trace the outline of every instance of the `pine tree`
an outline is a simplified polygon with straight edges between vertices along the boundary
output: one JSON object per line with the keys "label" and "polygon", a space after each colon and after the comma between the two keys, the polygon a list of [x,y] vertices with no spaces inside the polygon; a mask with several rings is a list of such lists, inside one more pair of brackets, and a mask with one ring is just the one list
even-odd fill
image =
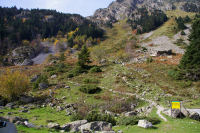
{"label": "pine tree", "polygon": [[86,68],[88,63],[92,63],[91,62],[89,58],[90,58],[90,53],[86,45],[83,45],[81,50],[78,56],[78,61],[77,65],[81,67],[82,68]]}
{"label": "pine tree", "polygon": [[200,19],[196,19],[194,23],[193,24],[192,28],[192,32],[190,36],[190,42],[191,40],[190,46],[188,46],[184,55],[182,58],[182,59],[179,66],[180,70],[181,70],[185,77],[186,78],[194,80],[199,80],[200,78],[200,37],[199,39],[200,33]]}

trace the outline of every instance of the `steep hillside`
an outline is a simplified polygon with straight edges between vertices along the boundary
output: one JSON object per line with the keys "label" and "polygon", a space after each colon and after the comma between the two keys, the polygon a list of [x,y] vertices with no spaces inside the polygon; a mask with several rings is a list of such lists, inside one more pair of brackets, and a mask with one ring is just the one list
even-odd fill
{"label": "steep hillside", "polygon": [[164,11],[171,10],[179,9],[188,12],[196,12],[200,11],[198,10],[200,6],[200,2],[196,0],[195,1],[185,0],[118,0],[113,2],[107,7],[109,8],[102,9],[98,9],[94,14],[94,15],[90,17],[90,19],[98,23],[107,23],[111,22],[112,23],[125,18],[134,19],[135,19],[135,16],[137,16],[138,9],[142,8],[146,8],[148,10],[160,10]]}
{"label": "steep hillside", "polygon": [[[0,28],[0,55],[5,55],[9,50],[20,46],[29,45],[34,45],[34,41],[46,38],[55,37],[58,35],[58,37],[63,37],[64,35],[69,38],[68,39],[69,46],[72,47],[74,46],[73,39],[77,36],[85,36],[85,41],[89,38],[95,39],[96,38],[101,38],[104,32],[100,29],[94,24],[80,15],[72,14],[67,14],[59,13],[53,10],[47,10],[31,9],[33,10],[17,9],[16,7],[10,8],[4,8],[0,7]],[[71,33],[70,37],[66,35],[71,32]]]}

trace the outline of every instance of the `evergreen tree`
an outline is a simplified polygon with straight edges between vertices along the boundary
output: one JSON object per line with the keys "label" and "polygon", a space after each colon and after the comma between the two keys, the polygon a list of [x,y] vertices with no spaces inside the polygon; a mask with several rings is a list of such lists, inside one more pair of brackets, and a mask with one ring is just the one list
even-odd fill
{"label": "evergreen tree", "polygon": [[88,63],[92,63],[91,62],[89,58],[90,58],[90,53],[86,45],[83,45],[83,46],[78,56],[78,61],[77,65],[81,67],[82,68],[86,68]]}
{"label": "evergreen tree", "polygon": [[200,33],[200,19],[196,19],[192,27],[192,32],[190,36],[190,42],[191,40],[190,46],[188,46],[184,55],[182,58],[182,59],[179,66],[180,70],[181,71],[182,71],[184,77],[190,79],[195,80],[199,80],[200,78],[200,37],[199,39]]}

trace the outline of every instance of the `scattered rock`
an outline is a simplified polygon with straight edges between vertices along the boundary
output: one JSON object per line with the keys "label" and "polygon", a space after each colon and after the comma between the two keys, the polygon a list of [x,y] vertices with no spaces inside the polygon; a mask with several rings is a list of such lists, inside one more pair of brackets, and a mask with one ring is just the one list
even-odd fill
{"label": "scattered rock", "polygon": [[10,109],[14,109],[15,103],[11,102],[13,103],[11,103],[6,104],[5,108],[6,107]]}
{"label": "scattered rock", "polygon": [[112,131],[112,124],[110,123],[100,121],[96,121],[96,122],[87,123],[87,124],[80,126],[80,128],[79,128],[81,132],[86,131],[84,130],[88,131],[86,130],[91,131]]}
{"label": "scattered rock", "polygon": [[24,124],[26,127],[31,128],[35,128],[36,126],[34,124],[30,123],[27,121],[25,121]]}
{"label": "scattered rock", "polygon": [[189,117],[192,119],[199,121],[200,121],[200,115],[199,114],[195,112],[191,112]]}
{"label": "scattered rock", "polygon": [[17,123],[15,122],[20,121],[23,122],[28,120],[26,119],[24,119],[20,117],[12,116],[6,116],[1,118],[6,119],[4,120],[8,121],[12,123]]}
{"label": "scattered rock", "polygon": [[137,114],[137,112],[135,111],[130,111],[132,112],[128,112],[123,115],[127,117],[132,116],[136,116]]}
{"label": "scattered rock", "polygon": [[146,120],[140,120],[139,119],[138,126],[144,128],[149,128],[153,127],[152,123]]}
{"label": "scattered rock", "polygon": [[27,104],[30,103],[34,102],[34,98],[29,96],[24,96],[20,97],[20,102]]}
{"label": "scattered rock", "polygon": [[70,86],[66,86],[63,88],[67,89],[70,89]]}
{"label": "scattered rock", "polygon": [[47,89],[48,88],[48,84],[46,83],[40,83],[39,85],[39,89],[42,90]]}
{"label": "scattered rock", "polygon": [[29,112],[29,110],[21,110],[18,112],[25,113]]}
{"label": "scattered rock", "polygon": [[75,121],[64,125],[60,128],[63,130],[72,132],[76,132],[80,131],[79,128],[80,126],[86,124],[87,122],[87,120],[78,120],[80,121]]}
{"label": "scattered rock", "polygon": [[64,110],[64,108],[60,106],[57,106],[56,108],[56,112],[57,110],[58,112]]}
{"label": "scattered rock", "polygon": [[38,80],[37,79],[41,76],[39,75],[35,75],[30,81],[30,82],[34,82]]}
{"label": "scattered rock", "polygon": [[175,118],[179,118],[184,117],[184,116],[180,110],[174,109],[171,111],[171,117]]}
{"label": "scattered rock", "polygon": [[47,127],[51,129],[60,129],[60,125],[56,123],[48,123]]}
{"label": "scattered rock", "polygon": [[51,79],[57,78],[57,75],[53,75],[52,74]]}

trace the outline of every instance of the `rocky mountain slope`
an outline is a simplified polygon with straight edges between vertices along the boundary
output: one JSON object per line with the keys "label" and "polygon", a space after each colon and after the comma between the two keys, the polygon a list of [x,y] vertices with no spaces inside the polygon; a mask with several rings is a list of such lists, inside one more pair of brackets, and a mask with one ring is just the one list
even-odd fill
{"label": "rocky mountain slope", "polygon": [[97,23],[102,24],[109,23],[113,23],[119,20],[126,19],[124,18],[134,19],[138,18],[138,9],[142,8],[143,7],[148,9],[149,10],[162,10],[162,11],[179,9],[184,11],[191,12],[198,12],[200,8],[200,2],[197,0],[193,1],[185,0],[117,0],[113,2],[106,8],[102,9],[97,9],[93,16],[89,17],[89,19]]}

